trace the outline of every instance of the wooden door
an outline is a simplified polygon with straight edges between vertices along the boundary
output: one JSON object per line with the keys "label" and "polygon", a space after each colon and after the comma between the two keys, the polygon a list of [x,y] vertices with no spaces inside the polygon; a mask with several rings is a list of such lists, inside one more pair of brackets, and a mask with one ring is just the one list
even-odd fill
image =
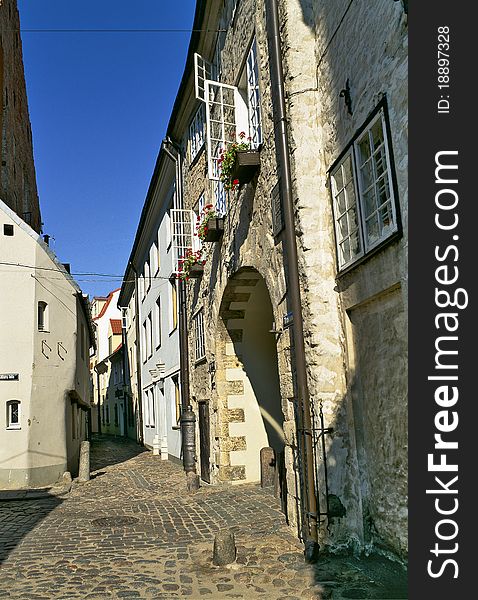
{"label": "wooden door", "polygon": [[198,406],[199,410],[199,423],[200,445],[200,459],[201,479],[210,484],[210,433],[209,410],[209,403],[205,401],[203,402],[199,402]]}

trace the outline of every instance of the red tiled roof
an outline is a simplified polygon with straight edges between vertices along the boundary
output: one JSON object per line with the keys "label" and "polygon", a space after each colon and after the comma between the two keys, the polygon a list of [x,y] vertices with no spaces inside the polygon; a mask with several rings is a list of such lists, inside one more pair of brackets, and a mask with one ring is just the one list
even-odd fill
{"label": "red tiled roof", "polygon": [[110,319],[111,330],[112,330],[113,335],[121,335],[122,331],[122,324],[121,319]]}
{"label": "red tiled roof", "polygon": [[100,312],[97,316],[92,319],[96,320],[102,317],[105,313],[113,297],[114,293],[120,290],[122,288],[118,288],[109,293],[106,302],[103,306]]}

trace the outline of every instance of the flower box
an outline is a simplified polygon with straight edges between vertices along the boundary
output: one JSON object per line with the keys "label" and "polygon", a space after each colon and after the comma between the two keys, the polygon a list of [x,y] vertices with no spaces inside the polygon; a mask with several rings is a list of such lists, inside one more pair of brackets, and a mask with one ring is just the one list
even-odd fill
{"label": "flower box", "polygon": [[208,220],[207,225],[207,232],[202,241],[209,242],[214,242],[219,241],[224,231],[224,219],[221,217],[213,217]]}
{"label": "flower box", "polygon": [[204,272],[204,265],[197,263],[191,266],[188,273],[188,277],[191,278],[201,278]]}
{"label": "flower box", "polygon": [[259,168],[260,164],[260,152],[256,150],[237,150],[234,166],[231,175],[231,180],[238,179],[240,184],[249,183],[252,179]]}

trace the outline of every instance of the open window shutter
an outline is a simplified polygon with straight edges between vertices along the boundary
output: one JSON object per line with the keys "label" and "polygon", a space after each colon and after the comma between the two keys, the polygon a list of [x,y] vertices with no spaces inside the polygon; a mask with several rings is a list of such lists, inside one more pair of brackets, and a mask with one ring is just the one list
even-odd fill
{"label": "open window shutter", "polygon": [[194,56],[195,84],[195,92],[196,98],[206,103],[205,81],[212,79],[212,64],[201,57],[199,54],[195,53]]}
{"label": "open window shutter", "polygon": [[173,252],[173,270],[177,273],[179,269],[179,260],[184,259],[187,250],[191,248],[193,252],[200,249],[200,239],[195,235],[195,215],[194,211],[186,209],[171,209],[172,240]]}
{"label": "open window shutter", "polygon": [[236,100],[237,88],[226,84],[205,80],[206,106],[207,144],[208,172],[208,177],[213,180],[219,180],[220,170],[218,161],[221,153],[229,143],[236,141]]}

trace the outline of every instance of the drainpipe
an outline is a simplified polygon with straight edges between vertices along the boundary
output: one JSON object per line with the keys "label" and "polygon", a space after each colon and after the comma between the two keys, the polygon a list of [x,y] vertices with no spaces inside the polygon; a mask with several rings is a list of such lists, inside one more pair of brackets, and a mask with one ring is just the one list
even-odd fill
{"label": "drainpipe", "polygon": [[139,433],[139,440],[140,445],[144,445],[143,425],[142,404],[142,389],[141,366],[140,320],[140,309],[138,293],[139,293],[138,274],[136,269],[132,262],[129,263],[134,274],[135,294],[135,307],[136,321],[135,325],[136,345],[136,360],[137,378],[138,400],[138,415],[139,421],[138,425]]}
{"label": "drainpipe", "polygon": [[[178,279],[179,311],[179,342],[181,386],[181,428],[183,463],[185,473],[196,473],[195,423],[196,419],[190,401],[188,347],[187,305],[186,282],[182,279]],[[180,149],[167,137],[163,144],[164,151],[176,164],[176,180],[177,208],[183,207],[182,198],[182,170]]]}
{"label": "drainpipe", "polygon": [[305,546],[304,554],[307,562],[313,562],[319,557],[317,504],[315,492],[312,429],[312,424],[305,352],[302,311],[294,214],[294,202],[292,190],[291,171],[287,131],[286,110],[279,27],[279,18],[277,0],[267,0],[266,8],[271,76],[271,83],[273,88],[274,124],[276,149],[279,166],[281,188],[284,208],[286,261],[288,276],[288,287],[293,317],[292,330],[294,343],[298,398],[298,436],[302,450],[300,463],[302,486],[301,492],[305,506],[305,515],[303,515],[303,538]]}

